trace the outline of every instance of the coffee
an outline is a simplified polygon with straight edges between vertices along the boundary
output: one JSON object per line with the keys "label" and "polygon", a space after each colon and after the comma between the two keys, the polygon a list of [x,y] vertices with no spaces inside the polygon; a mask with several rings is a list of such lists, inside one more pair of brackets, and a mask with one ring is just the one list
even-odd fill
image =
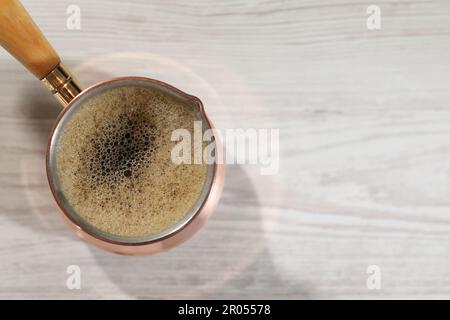
{"label": "coffee", "polygon": [[170,140],[173,130],[183,128],[189,131],[193,137],[194,122],[199,120],[198,112],[179,98],[157,89],[148,87],[134,85],[112,88],[88,98],[70,115],[57,140],[56,157],[56,173],[61,194],[76,215],[76,219],[106,234],[122,237],[143,237],[157,234],[169,229],[183,219],[191,210],[199,199],[207,179],[208,166],[204,164],[175,164],[171,159],[171,151],[176,142]]}

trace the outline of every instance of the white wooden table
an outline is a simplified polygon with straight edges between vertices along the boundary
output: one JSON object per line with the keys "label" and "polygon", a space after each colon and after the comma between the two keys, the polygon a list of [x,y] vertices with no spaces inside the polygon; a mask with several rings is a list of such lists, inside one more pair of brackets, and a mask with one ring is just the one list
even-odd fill
{"label": "white wooden table", "polygon": [[[57,212],[46,183],[44,161],[47,134],[60,109],[41,85],[4,51],[0,53],[0,298],[278,298],[298,299],[337,298],[450,298],[450,2],[444,1],[252,0],[215,1],[207,0],[183,1],[25,0],[23,2],[66,63],[72,67],[85,85],[117,75],[145,75],[166,81],[202,98],[214,122],[221,128],[278,128],[280,132],[280,170],[278,175],[262,176],[255,165],[228,166],[226,186],[218,211],[202,231],[186,243],[166,253],[148,257],[126,257],[109,254],[90,246],[73,235]],[[366,26],[366,7],[377,2],[381,9],[381,30],[369,31]],[[81,269],[81,290],[69,290],[66,286],[66,267],[77,264]],[[72,3],[81,8],[81,30],[68,30],[66,9]],[[367,288],[367,267],[377,265],[381,273],[381,289]]]}

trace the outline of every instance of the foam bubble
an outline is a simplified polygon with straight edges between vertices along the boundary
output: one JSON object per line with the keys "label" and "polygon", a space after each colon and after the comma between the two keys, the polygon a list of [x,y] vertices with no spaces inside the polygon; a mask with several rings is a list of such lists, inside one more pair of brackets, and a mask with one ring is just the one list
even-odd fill
{"label": "foam bubble", "polygon": [[206,164],[174,164],[170,158],[170,152],[175,143],[170,140],[172,131],[179,128],[185,128],[193,134],[194,122],[197,118],[193,109],[175,98],[155,89],[135,86],[110,89],[91,98],[78,107],[62,130],[56,152],[56,170],[61,189],[65,197],[80,218],[102,231],[120,236],[144,236],[161,232],[181,220],[192,207],[198,198],[205,182],[207,168]]}

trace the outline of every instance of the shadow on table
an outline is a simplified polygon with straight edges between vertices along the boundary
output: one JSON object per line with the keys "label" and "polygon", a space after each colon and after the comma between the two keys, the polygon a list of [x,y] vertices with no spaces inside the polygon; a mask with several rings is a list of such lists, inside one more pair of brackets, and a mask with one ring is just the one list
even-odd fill
{"label": "shadow on table", "polygon": [[19,98],[17,106],[17,110],[24,119],[24,123],[21,135],[26,137],[24,142],[24,150],[17,159],[17,169],[22,201],[16,205],[24,209],[18,212],[23,212],[23,216],[12,216],[13,221],[38,233],[53,234],[64,237],[70,236],[70,232],[64,222],[60,217],[48,186],[45,167],[45,155],[48,137],[55,120],[62,108],[47,90],[40,84],[38,80],[26,80],[22,85],[20,92],[24,93]]}
{"label": "shadow on table", "polygon": [[[17,159],[19,177],[20,181],[22,196],[25,202],[20,204],[24,209],[26,217],[14,217],[14,222],[17,223],[41,233],[53,233],[59,236],[66,237],[74,237],[74,235],[60,216],[57,207],[54,202],[47,182],[45,164],[45,156],[49,135],[57,117],[63,108],[45,87],[36,80],[28,80],[23,83],[23,88],[19,91],[24,93],[19,99],[17,106],[19,112],[26,122],[24,128],[25,132],[20,133],[26,135],[26,139],[27,149],[32,148],[33,152],[27,152]],[[107,79],[107,75],[93,71],[90,76],[96,79]]]}
{"label": "shadow on table", "polygon": [[[142,257],[130,257],[113,255],[91,247],[92,252],[98,264],[118,287],[130,297],[139,299],[208,298],[270,298],[294,293],[286,289],[286,284],[277,275],[272,265],[271,258],[264,246],[264,233],[259,201],[251,180],[240,166],[228,166],[222,199],[216,211],[202,230],[187,242],[169,251],[152,256]],[[295,291],[296,296],[303,298],[308,295],[297,285]],[[272,290],[277,290],[275,296]]]}

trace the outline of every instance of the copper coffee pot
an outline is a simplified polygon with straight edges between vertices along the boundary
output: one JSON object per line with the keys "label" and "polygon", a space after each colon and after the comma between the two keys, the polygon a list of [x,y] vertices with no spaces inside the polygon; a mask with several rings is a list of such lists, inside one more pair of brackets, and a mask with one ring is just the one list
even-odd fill
{"label": "copper coffee pot", "polygon": [[[87,99],[106,90],[123,85],[140,85],[165,91],[183,101],[188,105],[200,111],[202,123],[205,130],[214,129],[205,112],[202,102],[197,98],[161,81],[143,77],[122,77],[103,81],[83,90],[79,83],[66,66],[61,63],[61,59],[22,5],[18,0],[0,0],[0,44],[48,88],[64,108],[58,117],[51,132],[47,148],[46,165],[48,181],[54,198],[64,218],[80,237],[102,249],[112,252],[129,255],[141,255],[157,253],[172,247],[182,242],[194,234],[204,223],[213,211],[217,204],[223,187],[224,177],[224,166],[221,161],[216,161],[208,167],[207,181],[196,205],[185,216],[180,222],[169,229],[142,241],[136,240],[119,240],[109,238],[86,227],[76,219],[76,215],[61,193],[55,171],[55,152],[59,135],[71,114]],[[216,160],[222,158],[222,151],[218,137],[214,135],[213,140],[215,144]]]}

